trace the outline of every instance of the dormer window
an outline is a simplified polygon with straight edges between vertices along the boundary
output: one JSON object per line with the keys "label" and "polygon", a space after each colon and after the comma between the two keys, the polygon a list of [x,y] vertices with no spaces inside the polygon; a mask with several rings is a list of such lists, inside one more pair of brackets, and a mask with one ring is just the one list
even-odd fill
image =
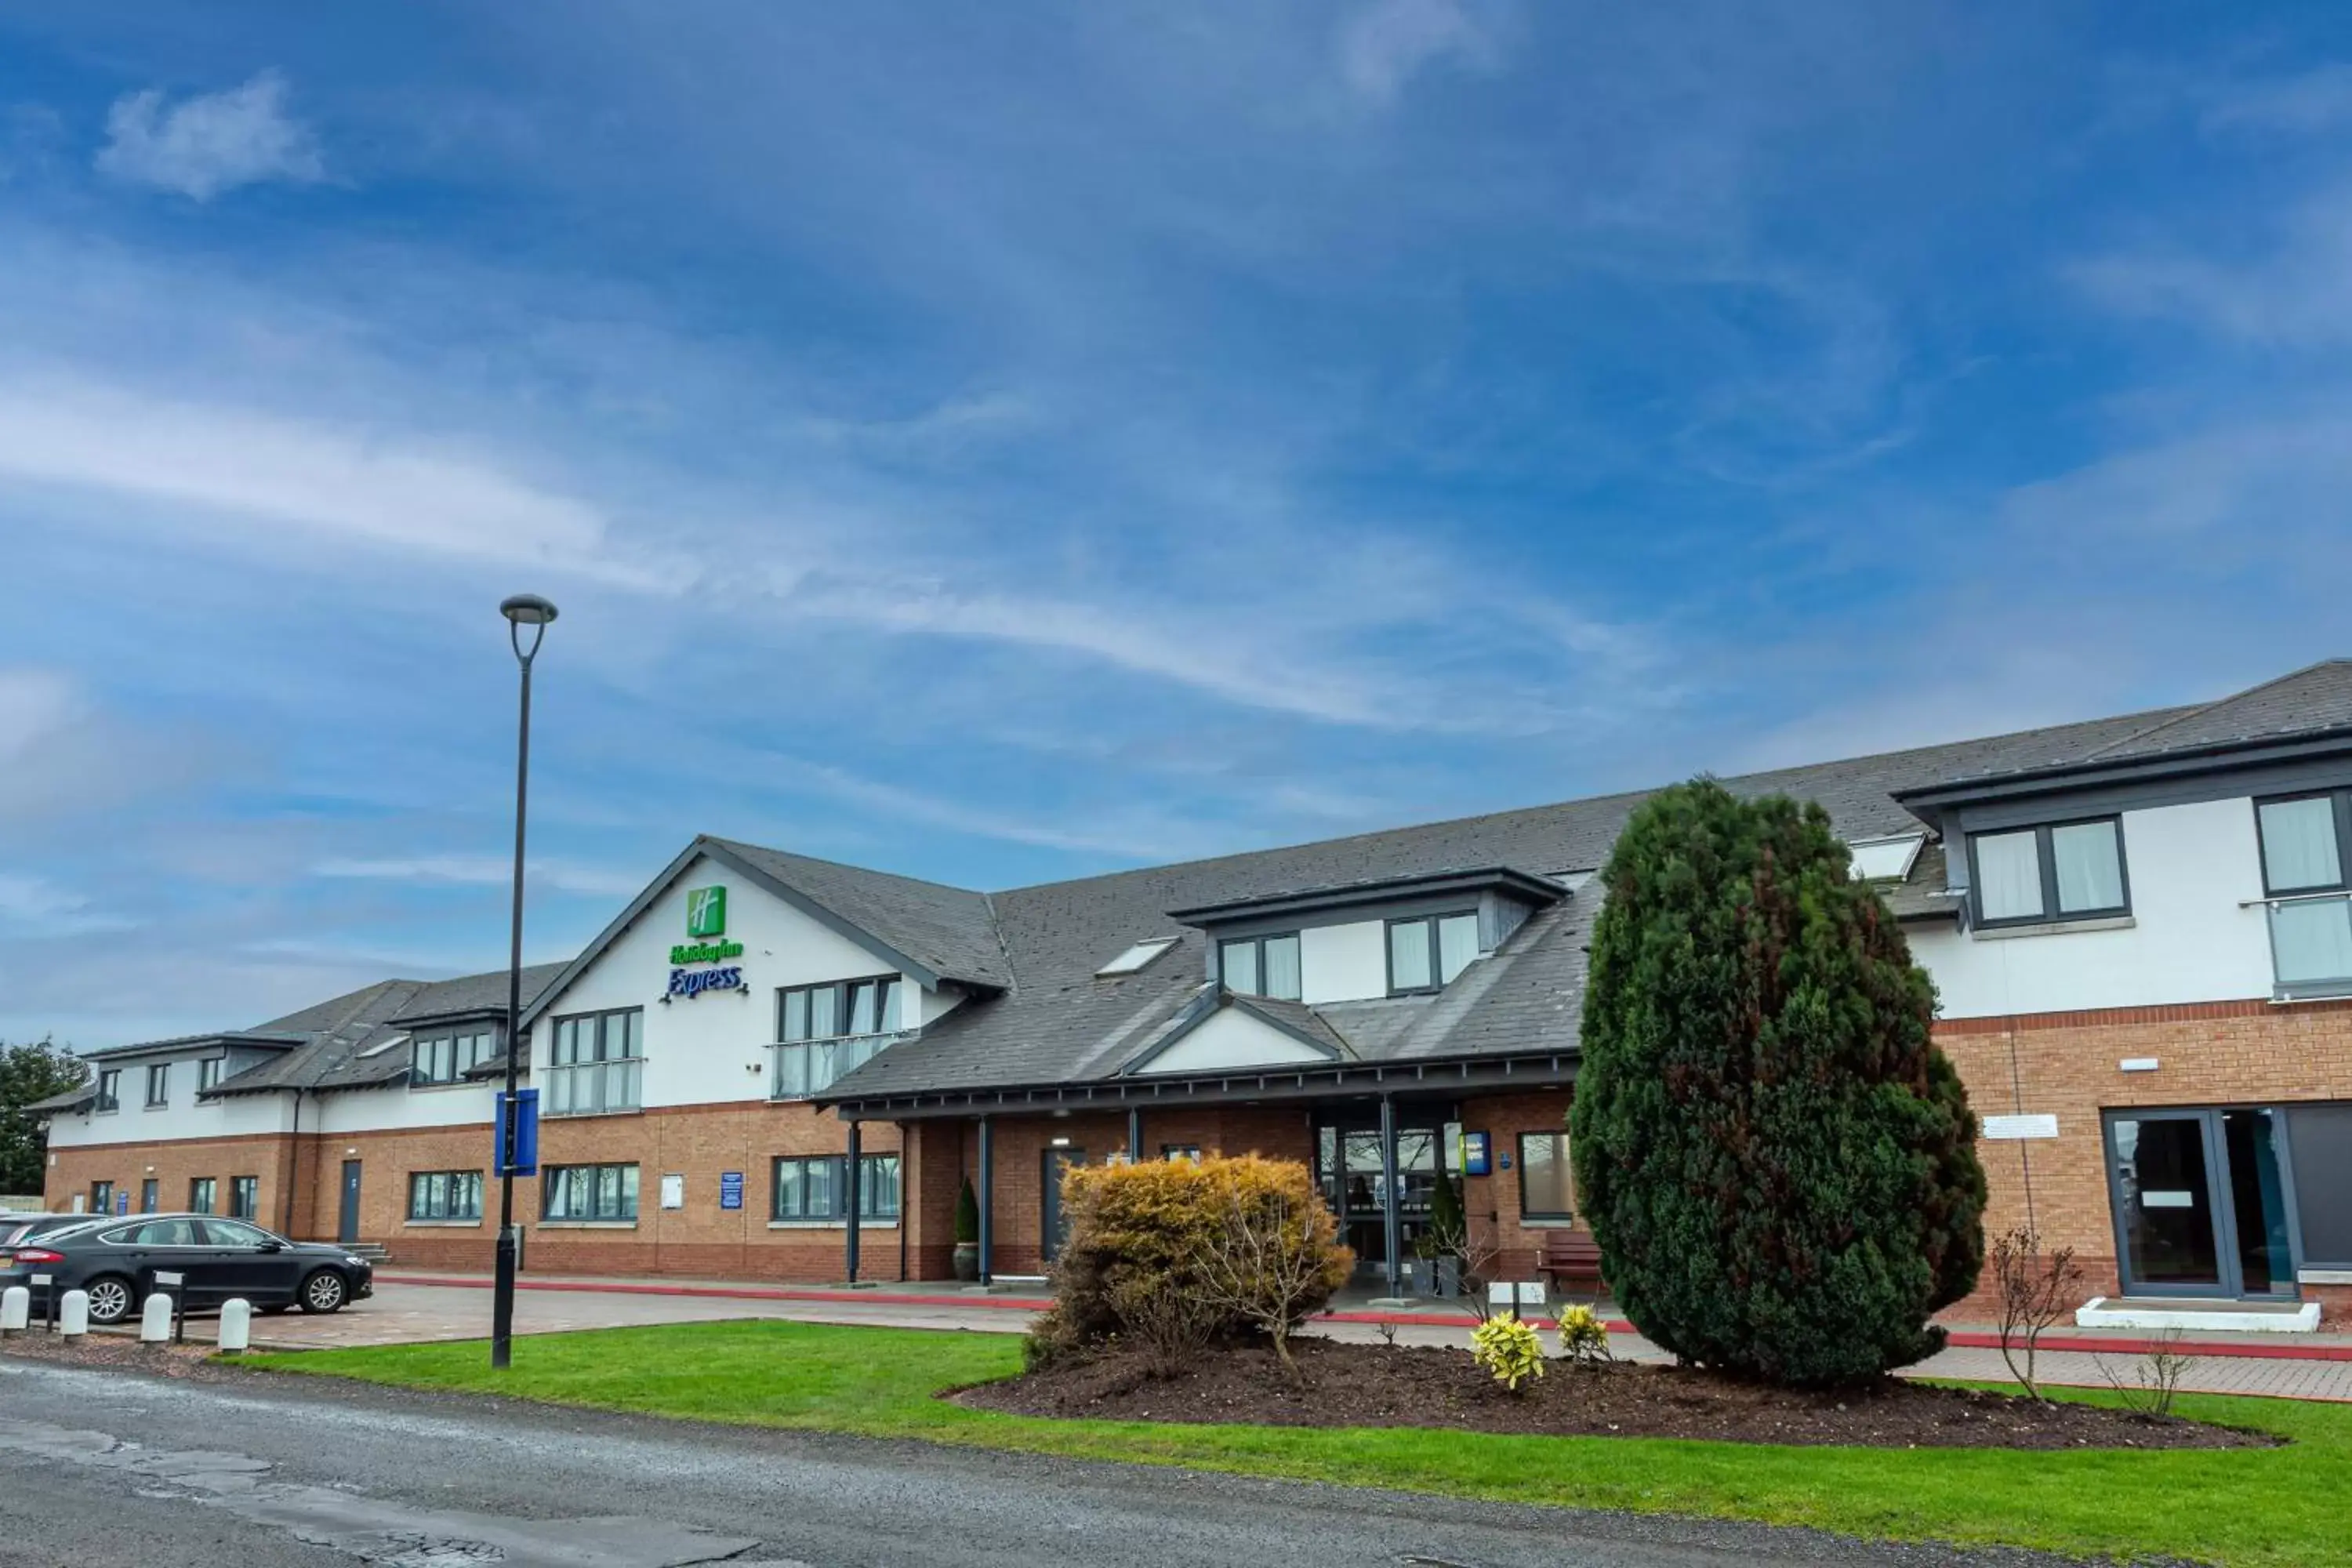
{"label": "dormer window", "polygon": [[1979,927],[2062,922],[2129,914],[2129,902],[2119,817],[2107,817],[1975,835],[1970,837],[1976,921]]}
{"label": "dormer window", "polygon": [[1225,988],[1235,993],[1283,1000],[1297,1000],[1301,997],[1300,940],[1297,932],[1225,940],[1219,943],[1219,978]]}
{"label": "dormer window", "polygon": [[1475,910],[1390,921],[1387,926],[1390,994],[1394,995],[1432,993],[1453,982],[1479,955],[1478,920]]}
{"label": "dormer window", "polygon": [[414,1037],[411,1081],[415,1086],[448,1085],[462,1081],[467,1071],[488,1059],[492,1053],[493,1033],[485,1027],[416,1034]]}

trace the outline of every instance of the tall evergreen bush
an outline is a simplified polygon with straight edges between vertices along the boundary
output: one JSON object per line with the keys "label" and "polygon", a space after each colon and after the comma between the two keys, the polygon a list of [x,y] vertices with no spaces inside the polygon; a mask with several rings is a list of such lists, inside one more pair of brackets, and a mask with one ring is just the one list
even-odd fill
{"label": "tall evergreen bush", "polygon": [[1851,876],[1849,857],[1822,808],[1777,796],[1746,802],[1706,780],[1662,791],[1633,814],[1603,873],[1605,899],[1593,935],[1570,1142],[1580,1197],[1616,1300],[1645,1336],[1689,1362],[1804,1386],[1862,1382],[1933,1353],[1944,1342],[1928,1315],[1970,1291],[1983,1259],[1984,1178],[1974,1152],[1975,1121],[1957,1074],[1929,1037],[1936,996],[1883,900]]}

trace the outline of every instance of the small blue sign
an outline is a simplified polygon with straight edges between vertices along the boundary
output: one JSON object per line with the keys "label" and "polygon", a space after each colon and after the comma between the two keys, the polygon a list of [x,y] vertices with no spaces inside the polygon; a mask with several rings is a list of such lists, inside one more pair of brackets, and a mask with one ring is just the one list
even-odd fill
{"label": "small blue sign", "polygon": [[1464,1132],[1464,1169],[1466,1175],[1483,1177],[1490,1174],[1491,1163],[1489,1132],[1483,1131]]}
{"label": "small blue sign", "polygon": [[510,1106],[503,1091],[497,1096],[493,1171],[499,1174],[536,1175],[540,1089],[533,1088],[519,1089]]}
{"label": "small blue sign", "polygon": [[129,1214],[130,1195],[127,1190],[119,1191],[115,1195],[115,1214],[119,1215]]}
{"label": "small blue sign", "polygon": [[719,1200],[722,1210],[740,1210],[743,1207],[744,1189],[743,1172],[722,1172],[719,1178]]}

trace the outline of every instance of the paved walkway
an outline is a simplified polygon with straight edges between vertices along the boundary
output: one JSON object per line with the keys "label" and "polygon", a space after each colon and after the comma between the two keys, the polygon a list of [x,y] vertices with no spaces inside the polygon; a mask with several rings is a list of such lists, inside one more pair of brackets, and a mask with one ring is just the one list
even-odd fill
{"label": "paved walkway", "polygon": [[[873,1289],[774,1285],[720,1280],[657,1280],[533,1275],[518,1293],[516,1328],[526,1334],[753,1318],[986,1332],[1021,1332],[1046,1301],[1036,1295],[975,1295],[955,1287],[884,1286]],[[376,1296],[331,1318],[295,1314],[255,1320],[256,1346],[288,1350],[487,1338],[489,1315],[488,1276],[411,1273],[395,1268],[378,1275]],[[2192,1391],[2352,1401],[2352,1346],[2341,1336],[2297,1336],[2292,1344],[2276,1343],[2278,1336],[2221,1336],[2194,1360],[2181,1385]],[[1352,1342],[1432,1345],[1465,1345],[1475,1320],[1464,1307],[1407,1312],[1376,1311],[1343,1300],[1340,1311],[1318,1321],[1313,1331]],[[2108,1368],[2129,1383],[2139,1366],[2140,1342],[2053,1330],[2041,1358],[2040,1376],[2055,1386],[2106,1386]],[[1954,1347],[1914,1369],[1913,1374],[1996,1383],[2010,1377],[1990,1335],[1961,1333]],[[1625,1360],[1664,1361],[1664,1354],[1622,1325],[1612,1336],[1612,1352]],[[209,1341],[216,1327],[209,1318],[190,1321],[189,1337]]]}

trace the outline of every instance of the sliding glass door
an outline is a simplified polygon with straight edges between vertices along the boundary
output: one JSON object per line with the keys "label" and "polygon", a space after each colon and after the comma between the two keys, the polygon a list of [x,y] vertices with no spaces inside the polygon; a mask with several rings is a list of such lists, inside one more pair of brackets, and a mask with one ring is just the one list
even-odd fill
{"label": "sliding glass door", "polygon": [[2283,1117],[2273,1108],[2110,1111],[2105,1126],[2122,1284],[2128,1294],[2229,1297],[2294,1296],[2296,1289],[2291,1220],[2292,1192],[2284,1153]]}

